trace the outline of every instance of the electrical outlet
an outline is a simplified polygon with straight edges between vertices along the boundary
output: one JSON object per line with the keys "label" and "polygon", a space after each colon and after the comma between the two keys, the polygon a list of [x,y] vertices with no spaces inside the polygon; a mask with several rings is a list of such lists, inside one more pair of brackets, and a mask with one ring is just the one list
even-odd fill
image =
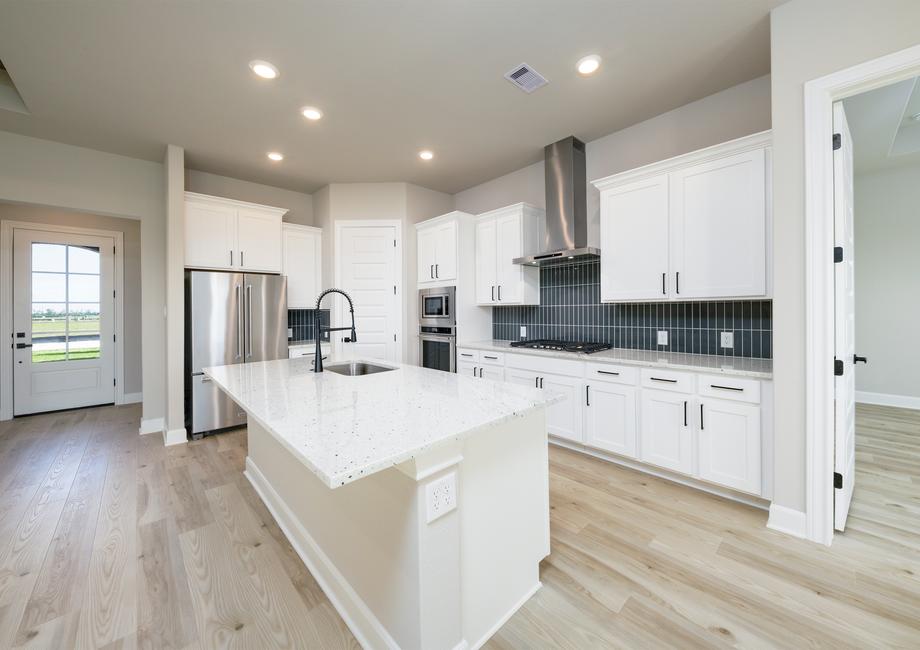
{"label": "electrical outlet", "polygon": [[657,333],[657,345],[668,346],[668,331],[664,330],[658,330]]}
{"label": "electrical outlet", "polygon": [[721,347],[730,349],[734,347],[734,332],[721,332]]}
{"label": "electrical outlet", "polygon": [[427,521],[429,524],[453,510],[457,507],[457,499],[456,472],[452,472],[430,483],[426,487],[426,499]]}
{"label": "electrical outlet", "polygon": [[288,335],[287,333],[288,339],[291,339],[293,336],[293,328],[289,328],[287,329]]}
{"label": "electrical outlet", "polygon": [[526,338],[527,333],[526,335],[527,330],[526,326],[520,326],[520,338],[522,339]]}

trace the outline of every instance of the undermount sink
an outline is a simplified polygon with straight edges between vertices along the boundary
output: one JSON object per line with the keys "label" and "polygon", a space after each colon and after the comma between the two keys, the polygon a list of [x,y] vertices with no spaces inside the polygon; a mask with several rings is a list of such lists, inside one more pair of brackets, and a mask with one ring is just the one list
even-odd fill
{"label": "undermount sink", "polygon": [[331,372],[347,376],[360,376],[395,370],[395,368],[357,361],[340,363],[325,366],[324,371]]}

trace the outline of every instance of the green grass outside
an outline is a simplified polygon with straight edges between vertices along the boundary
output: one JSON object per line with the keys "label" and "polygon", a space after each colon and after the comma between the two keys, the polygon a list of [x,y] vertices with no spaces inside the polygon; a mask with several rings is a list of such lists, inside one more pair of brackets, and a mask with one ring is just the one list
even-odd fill
{"label": "green grass outside", "polygon": [[[48,350],[46,351],[33,351],[32,356],[32,363],[38,363],[60,361],[66,360],[66,352],[63,350]],[[99,349],[93,350],[76,350],[70,352],[69,360],[93,359],[99,357]]]}
{"label": "green grass outside", "polygon": [[[37,334],[63,334],[66,329],[66,324],[63,319],[57,320],[41,320],[37,319],[32,321],[32,327],[33,337]],[[71,320],[69,330],[71,334],[90,333],[94,333],[99,332],[100,324],[97,318],[92,320]]]}

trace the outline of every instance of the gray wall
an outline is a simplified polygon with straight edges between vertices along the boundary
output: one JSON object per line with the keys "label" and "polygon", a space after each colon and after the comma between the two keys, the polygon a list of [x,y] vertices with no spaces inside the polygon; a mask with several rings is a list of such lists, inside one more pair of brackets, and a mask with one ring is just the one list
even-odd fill
{"label": "gray wall", "polygon": [[141,278],[141,222],[137,220],[103,216],[41,206],[0,202],[0,220],[5,220],[123,232],[124,278],[124,364],[125,368],[124,393],[140,393],[143,387],[142,370],[142,334],[143,324],[141,316],[143,292]]}
{"label": "gray wall", "polygon": [[185,189],[189,191],[278,207],[286,208],[290,211],[284,216],[284,221],[304,225],[314,225],[313,200],[310,194],[293,191],[195,170],[188,169],[185,173]]}
{"label": "gray wall", "polygon": [[920,3],[915,0],[791,0],[771,13],[771,70],[774,159],[774,249],[782,261],[774,266],[774,357],[775,411],[775,458],[774,503],[801,511],[805,510],[805,318],[804,141],[803,114],[803,86],[805,82],[914,45],[920,41]]}
{"label": "gray wall", "polygon": [[920,348],[915,340],[920,318],[920,183],[920,164],[857,176],[855,180],[855,269],[856,291],[856,352],[869,358],[870,364],[857,366],[857,391],[915,398],[920,402]]}

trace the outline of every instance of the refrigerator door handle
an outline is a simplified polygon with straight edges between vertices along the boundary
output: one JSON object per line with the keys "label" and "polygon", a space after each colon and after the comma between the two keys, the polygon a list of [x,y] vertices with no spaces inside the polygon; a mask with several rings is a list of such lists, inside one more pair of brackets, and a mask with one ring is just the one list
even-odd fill
{"label": "refrigerator door handle", "polygon": [[237,285],[237,323],[238,327],[237,346],[237,358],[242,358],[244,353],[243,348],[244,327],[243,316],[243,289],[242,285]]}
{"label": "refrigerator door handle", "polygon": [[246,327],[247,333],[248,349],[247,356],[252,357],[252,285],[248,284],[246,287],[247,320]]}

